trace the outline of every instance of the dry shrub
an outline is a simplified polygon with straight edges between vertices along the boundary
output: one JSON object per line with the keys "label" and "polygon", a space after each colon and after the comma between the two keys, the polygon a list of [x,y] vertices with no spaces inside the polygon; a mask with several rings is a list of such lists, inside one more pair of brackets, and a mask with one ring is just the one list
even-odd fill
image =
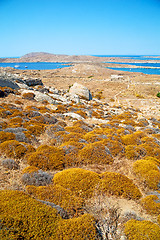
{"label": "dry shrub", "polygon": [[27,161],[29,165],[37,167],[44,170],[62,170],[64,166],[64,152],[63,150],[56,147],[44,145],[41,145],[41,146],[37,148],[35,153],[31,153],[28,157]]}
{"label": "dry shrub", "polygon": [[26,189],[28,193],[32,195],[38,199],[55,203],[55,204],[60,206],[67,211],[70,216],[77,216],[83,212],[84,200],[81,198],[75,195],[74,194],[71,190],[65,188],[57,184],[58,185],[52,185],[40,187],[31,186],[27,186]]}
{"label": "dry shrub", "polygon": [[0,131],[0,143],[4,143],[3,142],[11,140],[15,140],[15,134],[13,133],[8,132]]}
{"label": "dry shrub", "polygon": [[45,126],[44,124],[39,124],[37,123],[33,125],[29,125],[29,127],[27,122],[26,125],[26,129],[32,134],[36,136],[38,136],[42,134],[44,132]]}
{"label": "dry shrub", "polygon": [[20,159],[18,158],[24,157],[24,155],[31,153],[35,151],[34,147],[30,145],[25,143],[21,143],[15,140],[9,140],[11,141],[6,141],[0,144],[0,150],[1,154],[5,155],[7,157],[16,158]]}
{"label": "dry shrub", "polygon": [[158,196],[154,195],[150,195],[148,196],[147,196],[142,199],[141,200],[141,204],[146,211],[150,214],[158,214],[156,215],[160,214],[160,204]]}
{"label": "dry shrub", "polygon": [[106,172],[101,174],[102,179],[102,183],[101,188],[102,188],[102,192],[112,194],[117,196],[121,196],[128,199],[134,199],[132,200],[138,199],[142,196],[141,193],[132,180],[125,176],[119,173],[110,172]]}
{"label": "dry shrub", "polygon": [[1,239],[37,239],[41,240],[46,239],[56,239],[56,231],[60,217],[57,216],[57,211],[48,206],[45,205],[33,199],[24,193],[19,191],[7,191],[3,190],[5,191],[0,191],[0,208],[1,230],[0,235]]}
{"label": "dry shrub", "polygon": [[100,181],[100,178],[98,174],[94,172],[91,171],[78,168],[73,168],[71,169],[67,169],[55,174],[53,181],[54,183],[60,185],[65,188],[68,189],[69,189],[78,196],[82,197],[87,198],[92,196],[97,185],[99,185]]}
{"label": "dry shrub", "polygon": [[156,240],[160,239],[160,227],[156,224],[149,221],[143,220],[145,221],[140,221],[132,219],[133,220],[129,220],[125,225],[124,231],[126,235],[128,240],[147,240],[149,239]]}
{"label": "dry shrub", "polygon": [[27,92],[29,93],[24,93],[22,96],[23,99],[32,100],[34,100],[35,94],[31,92]]}
{"label": "dry shrub", "polygon": [[72,127],[65,127],[65,131],[73,133],[77,133],[84,134],[86,133],[86,131],[80,127],[74,126]]}
{"label": "dry shrub", "polygon": [[24,173],[21,178],[22,183],[25,185],[43,186],[45,186],[51,183],[53,176],[48,173],[41,170],[33,171],[31,172],[31,169],[30,172],[30,173]]}
{"label": "dry shrub", "polygon": [[14,162],[16,161],[12,159],[4,159],[2,162],[2,166],[6,168],[11,170],[15,170],[19,168],[19,167],[18,163]]}
{"label": "dry shrub", "polygon": [[80,217],[71,219],[65,220],[60,221],[58,227],[58,240],[72,240],[70,239],[79,240],[95,240],[97,234],[95,224],[95,219],[91,216],[89,214],[85,214],[81,216]]}
{"label": "dry shrub", "polygon": [[156,164],[154,160],[140,159],[142,160],[137,160],[137,161],[133,163],[133,171],[140,180],[148,187],[152,189],[158,189],[158,185],[160,181],[160,173],[159,169]]}
{"label": "dry shrub", "polygon": [[145,156],[146,156],[146,149],[141,145],[135,146],[137,145],[127,145],[125,148],[125,155],[128,159],[135,160],[136,160]]}
{"label": "dry shrub", "polygon": [[122,144],[122,143],[117,140],[112,140],[112,138],[108,139],[110,138],[106,139],[105,139],[99,142],[100,144],[100,142],[108,148],[113,156],[116,157],[117,155],[122,156],[124,152],[124,148]]}
{"label": "dry shrub", "polygon": [[79,151],[79,155],[80,161],[82,164],[112,164],[113,162],[113,158],[108,148],[103,144],[99,142],[94,142],[96,143],[91,143],[87,145],[82,149]]}
{"label": "dry shrub", "polygon": [[136,132],[132,134],[129,134],[122,136],[122,143],[126,145],[137,145],[141,143],[141,138],[145,136],[144,133],[139,131],[140,132]]}

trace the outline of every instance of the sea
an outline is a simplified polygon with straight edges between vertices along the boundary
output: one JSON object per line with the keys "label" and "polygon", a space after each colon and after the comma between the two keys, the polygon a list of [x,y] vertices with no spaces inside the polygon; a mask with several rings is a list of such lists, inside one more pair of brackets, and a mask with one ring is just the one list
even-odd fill
{"label": "sea", "polygon": [[[118,57],[123,59],[123,62],[110,62],[108,63],[117,64],[122,64],[125,66],[120,68],[114,67],[107,67],[107,68],[119,71],[136,72],[147,74],[151,74],[160,75],[160,63],[149,63],[151,62],[142,63],[138,62],[138,60],[142,60],[146,61],[151,60],[160,60],[160,56],[156,55],[152,56],[134,55],[93,55],[91,56],[104,57]],[[57,63],[49,62],[20,62],[16,63],[0,63],[0,67],[12,67],[16,69],[23,70],[49,70],[61,68],[68,67],[72,66],[72,63],[68,62],[63,63],[55,62]],[[132,59],[137,60],[137,63],[130,63],[124,62],[124,59]],[[132,66],[130,65],[134,65],[134,68],[130,67],[131,68],[125,67],[126,64]],[[137,65],[137,69],[136,67]]]}
{"label": "sea", "polygon": [[[118,64],[129,65],[133,65],[134,67],[134,68],[123,67],[119,68],[113,67],[108,67],[106,68],[111,69],[119,71],[133,72],[137,72],[147,74],[156,75],[160,75],[160,63],[148,63],[150,62],[143,63],[137,62],[137,63],[113,62],[109,62],[107,63]],[[93,56],[104,57],[118,57],[123,59],[123,62],[125,58],[126,59],[141,60],[147,61],[150,60],[160,60],[160,56],[156,55],[152,56],[132,55],[95,55]],[[135,65],[136,66],[138,67],[136,69]],[[146,68],[143,68],[144,67]]]}
{"label": "sea", "polygon": [[62,63],[64,62],[59,63],[59,62],[54,63],[52,62],[19,62],[15,63],[0,63],[0,67],[10,67],[21,70],[49,70],[61,68],[68,67],[72,66],[70,65],[72,64],[68,62]]}

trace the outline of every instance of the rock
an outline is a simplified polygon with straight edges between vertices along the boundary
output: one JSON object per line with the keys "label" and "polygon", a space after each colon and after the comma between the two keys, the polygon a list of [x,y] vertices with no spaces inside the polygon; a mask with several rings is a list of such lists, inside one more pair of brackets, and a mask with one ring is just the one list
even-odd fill
{"label": "rock", "polygon": [[74,85],[70,88],[69,93],[72,95],[70,96],[74,96],[75,94],[79,96],[81,98],[87,100],[91,100],[92,98],[92,96],[89,90],[84,86],[80,84],[76,83],[74,83]]}
{"label": "rock", "polygon": [[1,76],[0,79],[0,87],[8,87],[14,89],[19,89],[19,88],[18,84],[10,80],[5,79],[1,79]]}
{"label": "rock", "polygon": [[51,104],[57,104],[57,102],[51,98],[51,97],[46,94],[42,93],[38,91],[30,90],[20,90],[21,94],[23,95],[25,93],[33,93],[35,95],[34,100],[38,101],[39,102],[47,101],[48,102]]}
{"label": "rock", "polygon": [[71,100],[75,102],[77,104],[81,103],[80,102],[80,99],[78,95],[76,94],[72,95],[71,96]]}
{"label": "rock", "polygon": [[5,96],[5,95],[4,91],[0,90],[0,98],[4,98]]}
{"label": "rock", "polygon": [[62,115],[67,116],[68,116],[78,120],[84,120],[84,118],[78,114],[70,112],[71,113],[65,113]]}
{"label": "rock", "polygon": [[43,85],[42,81],[40,81],[42,80],[37,78],[35,79],[30,78],[28,79],[23,80],[26,85],[30,86]]}
{"label": "rock", "polygon": [[39,102],[47,101],[48,102],[51,104],[56,104],[58,103],[49,96],[43,93],[37,91],[36,93],[35,91],[35,98],[34,99]]}
{"label": "rock", "polygon": [[17,85],[18,85],[20,89],[29,89],[29,86],[23,83],[17,83]]}

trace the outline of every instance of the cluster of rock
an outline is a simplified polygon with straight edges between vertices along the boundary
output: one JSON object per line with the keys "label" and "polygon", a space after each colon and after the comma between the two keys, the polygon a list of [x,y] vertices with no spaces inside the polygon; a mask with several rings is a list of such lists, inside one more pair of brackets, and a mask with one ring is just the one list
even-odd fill
{"label": "cluster of rock", "polygon": [[0,87],[8,87],[14,89],[18,89],[22,87],[26,87],[26,88],[31,86],[42,85],[44,84],[42,83],[41,79],[37,78],[33,78],[23,77],[25,76],[20,77],[19,75],[15,74],[8,73],[7,71],[0,71]]}
{"label": "cluster of rock", "polygon": [[92,98],[92,96],[89,90],[84,86],[80,84],[76,83],[68,90],[64,90],[60,91],[52,87],[34,88],[29,88],[29,89],[25,86],[23,85],[19,91],[20,91],[22,95],[27,93],[30,94],[30,93],[34,94],[34,100],[38,101],[39,102],[47,101],[48,102],[55,105],[58,104],[70,104],[72,101],[76,103],[80,103],[80,101],[86,100],[90,101]]}

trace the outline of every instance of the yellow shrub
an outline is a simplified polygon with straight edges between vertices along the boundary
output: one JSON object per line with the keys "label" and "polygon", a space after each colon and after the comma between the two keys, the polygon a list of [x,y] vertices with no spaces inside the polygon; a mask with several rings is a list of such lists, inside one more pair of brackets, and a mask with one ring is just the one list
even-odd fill
{"label": "yellow shrub", "polygon": [[93,217],[88,214],[84,214],[84,215],[77,218],[76,218],[65,220],[60,221],[58,227],[58,240],[72,240],[70,239],[79,240],[95,240],[96,238],[96,234],[95,221]]}
{"label": "yellow shrub", "polygon": [[139,146],[133,145],[127,145],[125,148],[125,155],[128,159],[135,160],[136,160],[142,157],[146,156],[146,152],[145,148],[142,147],[142,145],[137,145]]}
{"label": "yellow shrub", "polygon": [[65,129],[67,132],[71,132],[76,133],[85,134],[86,131],[84,130],[80,127],[72,126],[74,127],[65,127]]}
{"label": "yellow shrub", "polygon": [[91,132],[86,133],[83,137],[87,142],[92,143],[103,140],[103,139],[100,134],[95,133],[95,131],[91,131]]}
{"label": "yellow shrub", "polygon": [[79,157],[78,156],[79,150],[83,148],[84,146],[84,144],[76,141],[75,140],[71,140],[67,142],[64,142],[64,143],[60,145],[60,149],[61,148],[64,150],[65,154],[64,160],[65,166],[66,167],[72,166],[73,167],[78,166],[78,161]]}
{"label": "yellow shrub", "polygon": [[141,200],[141,204],[146,211],[151,214],[160,214],[160,202],[157,201],[159,200],[158,196],[154,195],[150,195],[148,196],[147,196],[142,199]]}
{"label": "yellow shrub", "polygon": [[35,95],[34,93],[28,92],[29,93],[24,93],[22,96],[23,99],[32,100],[34,99]]}
{"label": "yellow shrub", "polygon": [[62,186],[67,189],[69,189],[74,192],[78,196],[87,198],[92,196],[97,185],[99,185],[100,181],[100,178],[98,174],[94,172],[78,168],[73,168],[65,170],[64,170],[58,173],[56,173],[53,179],[53,182]]}
{"label": "yellow shrub", "polygon": [[138,160],[134,163],[133,164],[133,169],[134,173],[140,178],[138,179],[142,180],[149,188],[156,189],[154,190],[158,189],[158,186],[157,186],[160,181],[160,172],[155,162],[156,161],[141,159],[143,160]]}
{"label": "yellow shrub", "polygon": [[9,140],[11,141],[6,141],[0,144],[0,150],[1,154],[3,154],[7,157],[20,158],[27,154],[28,154],[35,151],[34,147],[33,147],[30,145],[25,143],[21,143],[15,140]]}
{"label": "yellow shrub", "polygon": [[48,145],[43,145],[39,147],[38,147],[35,153],[31,153],[28,157],[27,161],[29,165],[37,167],[44,170],[51,170],[55,169],[62,170],[64,166],[64,152],[63,150],[56,147],[46,146]]}
{"label": "yellow shrub", "polygon": [[87,115],[84,111],[80,110],[79,110],[75,112],[84,118],[88,117],[87,116]]}
{"label": "yellow shrub", "polygon": [[25,173],[31,173],[36,172],[40,169],[38,168],[33,166],[29,166],[25,168],[22,170],[23,175]]}
{"label": "yellow shrub", "polygon": [[44,132],[45,125],[43,124],[36,124],[27,126],[28,125],[27,123],[26,127],[27,130],[31,133],[36,136],[38,136]]}
{"label": "yellow shrub", "polygon": [[139,190],[133,182],[132,180],[125,176],[119,173],[110,172],[106,172],[101,174],[102,180],[102,192],[108,193],[111,194],[118,196],[121,196],[125,198],[132,199],[138,199],[142,196]]}
{"label": "yellow shrub", "polygon": [[57,184],[58,185],[40,186],[42,187],[28,186],[26,188],[27,192],[32,195],[38,199],[55,203],[57,205],[59,205],[69,213],[69,215],[74,216],[76,216],[82,213],[84,204],[84,200],[83,199],[79,197],[74,195],[74,193],[70,190],[63,187]]}
{"label": "yellow shrub", "polygon": [[82,164],[112,164],[113,160],[112,156],[108,148],[103,144],[99,142],[94,142],[96,143],[91,143],[87,145],[82,149],[79,151],[79,155],[80,161]]}
{"label": "yellow shrub", "polygon": [[155,240],[160,240],[160,228],[157,224],[153,223],[150,221],[143,221],[133,220],[134,219],[130,220],[125,224],[125,228],[124,231],[126,235],[128,240],[146,240],[150,239]]}
{"label": "yellow shrub", "polygon": [[100,142],[106,146],[108,149],[109,147],[109,149],[111,153],[114,157],[118,155],[122,155],[124,151],[124,148],[122,144],[120,144],[122,143],[116,140],[114,140],[107,138],[109,139],[105,139],[99,142],[100,144]]}
{"label": "yellow shrub", "polygon": [[10,140],[14,140],[15,138],[15,134],[13,133],[8,132],[0,131],[0,143]]}
{"label": "yellow shrub", "polygon": [[[5,229],[8,228],[9,239],[27,239],[25,240],[33,239],[37,239],[41,240],[46,239],[50,239],[51,235],[53,240],[56,235],[56,233],[58,222],[61,218],[57,216],[57,211],[48,206],[38,202],[22,192],[18,191],[9,191],[0,191],[0,217],[3,228],[0,233],[2,238],[0,239],[5,239]],[[19,238],[15,238],[14,234],[16,231]]]}

